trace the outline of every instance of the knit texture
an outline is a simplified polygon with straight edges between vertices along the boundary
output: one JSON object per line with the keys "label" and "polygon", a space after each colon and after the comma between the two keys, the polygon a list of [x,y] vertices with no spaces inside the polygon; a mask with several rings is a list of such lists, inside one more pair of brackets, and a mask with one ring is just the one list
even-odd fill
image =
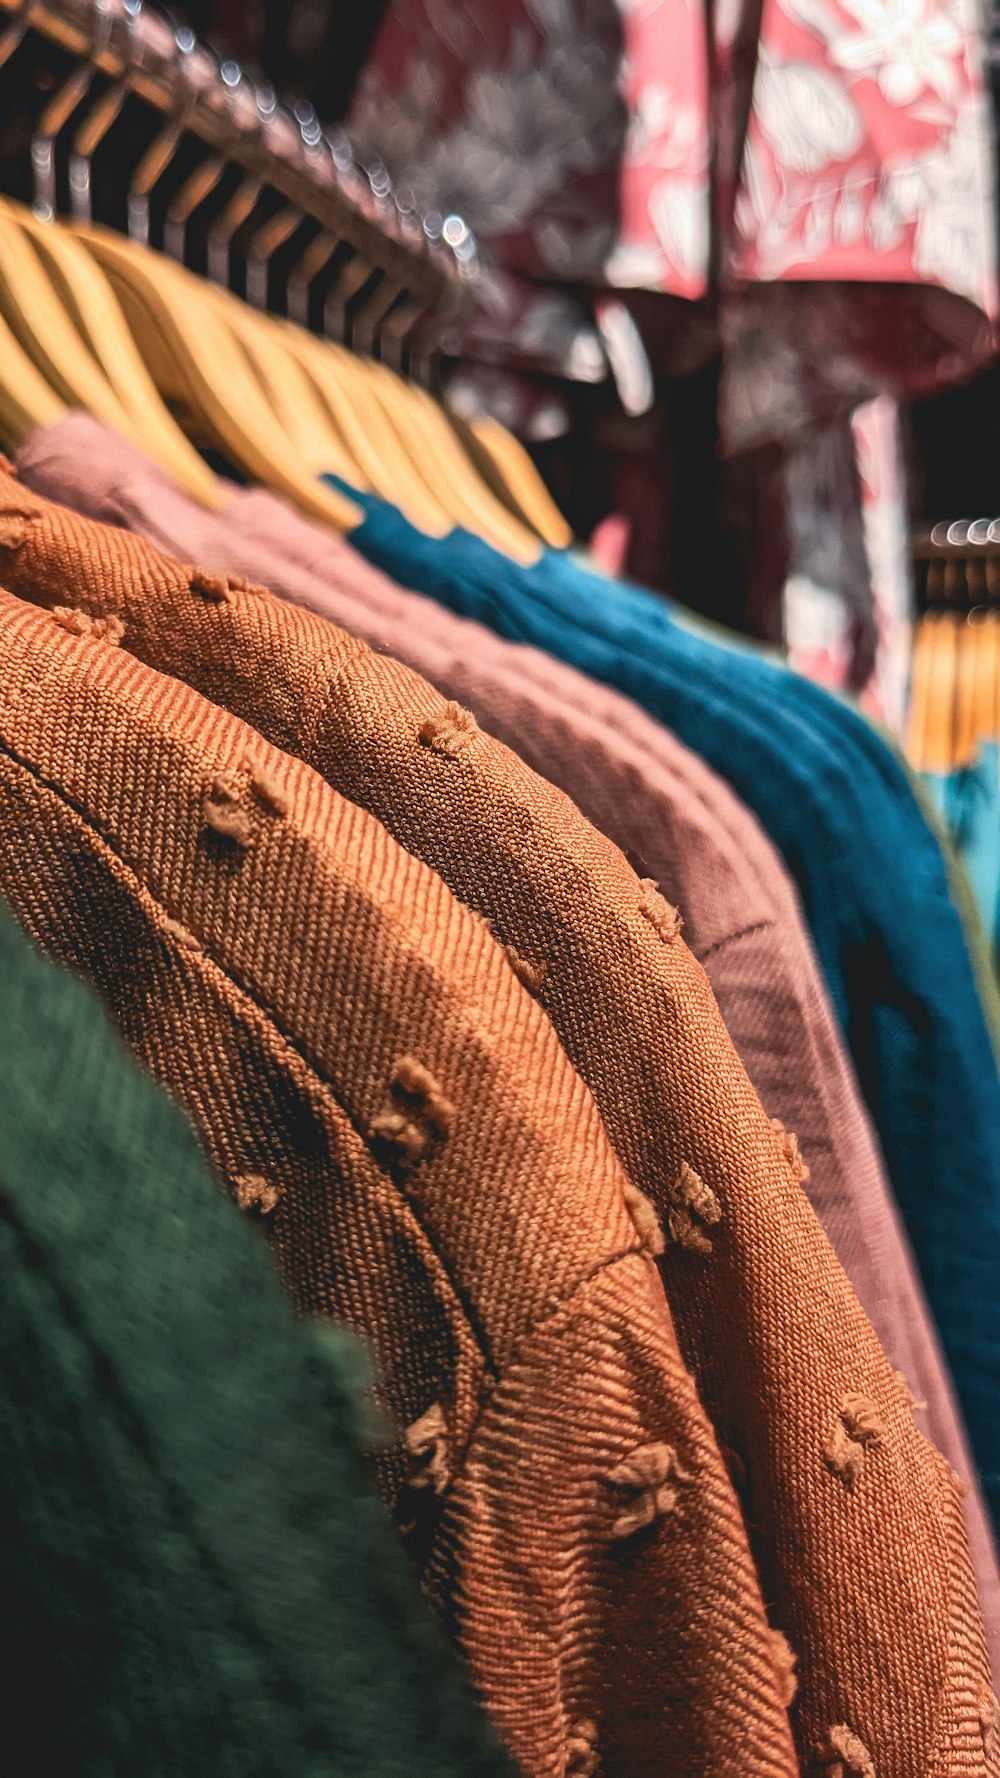
{"label": "knit texture", "polygon": [[[784,1690],[735,1494],[675,1339],[659,1278],[629,1208],[630,1189],[610,1150],[592,1100],[489,931],[371,818],[233,717],[126,653],[122,624],[31,608],[5,593],[0,600],[0,883],[33,938],[95,981],[129,1044],[186,1105],[233,1196],[266,1225],[296,1306],[344,1320],[370,1337],[379,1363],[381,1398],[401,1436],[379,1460],[383,1490],[501,1733],[526,1773],[559,1774],[580,1740],[609,1773],[659,1773],[677,1756],[688,1771],[793,1772]],[[195,573],[187,587],[192,662],[201,621],[234,609],[291,612],[264,595]],[[242,655],[242,672],[275,690],[285,675],[280,651]],[[107,532],[107,541],[81,537],[112,580],[125,539]],[[155,571],[136,604],[158,608]]]}
{"label": "knit texture", "polygon": [[[997,994],[987,975],[978,982],[942,852],[919,807],[903,765],[864,720],[817,686],[738,647],[730,649],[680,627],[662,599],[587,572],[574,558],[549,551],[530,571],[506,560],[477,538],[456,531],[442,542],[424,537],[387,503],[364,494],[365,523],[351,535],[360,550],[403,583],[429,593],[460,614],[480,619],[512,640],[534,643],[636,699],[717,769],[759,817],[796,880],[833,1003],[876,1129],[950,1363],[994,1514],[1000,1513],[1000,1419],[996,1412],[996,1378],[1000,1365],[1000,1298],[994,1286],[1000,1254],[1000,1075],[981,996]],[[942,1194],[947,1191],[947,1239],[942,1239]]]}
{"label": "knit texture", "polygon": [[[630,1210],[641,1245],[659,1255],[681,1342],[742,1492],[766,1597],[799,1662],[795,1719],[805,1759],[842,1722],[866,1744],[882,1777],[991,1771],[979,1718],[987,1668],[957,1489],[946,1465],[914,1429],[908,1389],[891,1371],[804,1196],[794,1143],[771,1127],[732,1049],[703,972],[678,936],[677,912],[563,798],[413,673],[312,617],[237,586],[206,599],[200,578],[137,541],[37,503],[11,486],[24,520],[2,570],[23,594],[46,599],[54,586],[95,615],[118,618],[132,647],[234,707],[381,816],[401,841],[433,863],[508,949],[511,977],[529,981],[594,1094],[633,1185]],[[542,1082],[529,1071],[529,1092],[535,1104]],[[636,1615],[637,1648],[648,1630]],[[672,1491],[670,1475],[649,1486]]]}
{"label": "knit texture", "polygon": [[495,1774],[507,1770],[419,1593],[368,1477],[364,1357],[344,1333],[295,1325],[262,1244],[213,1184],[186,1118],[126,1054],[89,988],[34,952],[5,909],[0,912],[0,1170],[3,1376],[0,1385],[0,1561],[5,1607],[3,1769],[8,1774],[230,1775],[234,1778]]}
{"label": "knit texture", "polygon": [[1000,1583],[990,1527],[923,1293],[786,870],[756,821],[714,772],[631,701],[537,650],[512,644],[418,594],[399,588],[334,534],[265,490],[228,487],[228,507],[218,515],[195,504],[140,452],[85,413],[75,412],[35,434],[21,456],[33,487],[84,514],[127,527],[167,550],[217,570],[252,576],[412,665],[446,695],[469,705],[483,728],[515,749],[536,771],[569,794],[584,814],[684,911],[686,941],[707,972],[734,1045],[766,1108],[797,1135],[809,1169],[809,1197],[894,1367],[906,1374],[928,1434],[970,1486],[965,1511],[994,1669],[1000,1672]]}

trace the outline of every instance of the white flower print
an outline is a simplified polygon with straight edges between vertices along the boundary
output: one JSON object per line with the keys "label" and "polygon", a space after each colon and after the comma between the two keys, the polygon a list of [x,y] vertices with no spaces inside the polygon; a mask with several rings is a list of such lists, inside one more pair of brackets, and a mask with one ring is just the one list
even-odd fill
{"label": "white flower print", "polygon": [[606,282],[613,288],[662,288],[669,270],[666,256],[655,241],[621,241],[605,263],[604,274]]}
{"label": "white flower print", "polygon": [[913,255],[916,274],[958,291],[986,308],[990,307],[994,256],[994,201],[990,137],[991,125],[986,97],[973,93],[959,109],[954,132],[916,166],[922,181]]}
{"label": "white flower print", "polygon": [[845,159],[856,152],[863,138],[863,126],[856,106],[838,81],[825,70],[802,63],[761,61],[754,92],[756,119],[763,137],[780,163],[798,173],[814,173],[836,160]]}
{"label": "white flower print", "polygon": [[692,280],[704,277],[707,265],[710,224],[708,189],[705,183],[666,178],[660,181],[650,194],[648,205],[650,218],[661,246],[668,260],[680,271]]}
{"label": "white flower print", "polygon": [[837,33],[828,41],[832,62],[857,78],[874,77],[885,100],[898,107],[909,107],[928,86],[944,100],[954,102],[958,95],[966,36],[959,21],[940,0],[842,0],[843,9],[854,17],[861,29],[856,33]]}

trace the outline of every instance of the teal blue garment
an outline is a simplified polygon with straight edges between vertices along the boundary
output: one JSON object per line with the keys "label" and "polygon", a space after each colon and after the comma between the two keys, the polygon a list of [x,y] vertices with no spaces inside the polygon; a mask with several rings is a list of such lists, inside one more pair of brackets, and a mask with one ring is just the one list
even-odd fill
{"label": "teal blue garment", "polygon": [[666,724],[731,784],[774,840],[797,884],[828,985],[912,1240],[964,1407],[985,1486],[1000,1521],[1000,1418],[995,1407],[1000,1364],[1000,1083],[988,1026],[942,852],[919,806],[904,767],[866,722],[823,690],[748,651],[727,649],[677,623],[662,598],[589,572],[569,555],[546,551],[537,566],[522,568],[458,529],[443,541],[426,538],[386,502],[350,491],[367,513],[351,540],[367,558],[406,585],[514,640],[533,644],[629,695]]}
{"label": "teal blue garment", "polygon": [[922,773],[922,782],[929,798],[939,816],[968,879],[994,967],[1000,966],[1000,748],[995,742],[982,743],[972,764],[949,774]]}
{"label": "teal blue garment", "polygon": [[211,1177],[193,1132],[177,1105],[126,1054],[91,988],[34,951],[6,908],[0,904],[0,1575],[4,1622],[3,1778],[514,1778],[425,1602],[368,1473],[367,1361],[352,1337],[332,1327],[295,1321],[260,1230],[248,1225]]}

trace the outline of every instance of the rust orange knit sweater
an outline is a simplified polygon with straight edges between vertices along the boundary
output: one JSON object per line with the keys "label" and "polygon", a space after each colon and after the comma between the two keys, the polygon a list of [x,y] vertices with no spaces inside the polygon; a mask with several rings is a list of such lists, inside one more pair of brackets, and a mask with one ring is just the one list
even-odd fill
{"label": "rust orange knit sweater", "polygon": [[385,1492],[496,1722],[526,1774],[633,1774],[751,1772],[761,1778],[796,1770],[777,1644],[766,1619],[738,1501],[676,1341],[659,1277],[592,1099],[485,926],[368,816],[238,720],[125,652],[118,618],[44,612],[0,593],[0,887],[37,943],[94,980],[133,1050],[186,1105],[231,1192],[266,1223],[297,1307],[347,1321],[374,1342],[387,1406],[406,1436],[380,1462]]}
{"label": "rust orange knit sweater", "polygon": [[992,1731],[994,1712],[955,1479],[913,1426],[905,1383],[893,1375],[804,1197],[795,1138],[771,1127],[731,1047],[703,973],[679,938],[676,912],[554,791],[415,675],[323,622],[233,583],[177,566],[146,545],[30,497],[10,481],[0,519],[0,577],[22,596],[124,621],[124,645],[234,710],[380,817],[403,844],[438,869],[457,895],[488,918],[521,978],[534,989],[593,1094],[632,1183],[656,1204],[662,1233],[634,1200],[649,1245],[662,1246],[661,1268],[682,1344],[741,1489],[773,1623],[785,1633],[799,1662],[795,1720],[803,1761],[831,1772],[914,1778],[999,1770]]}

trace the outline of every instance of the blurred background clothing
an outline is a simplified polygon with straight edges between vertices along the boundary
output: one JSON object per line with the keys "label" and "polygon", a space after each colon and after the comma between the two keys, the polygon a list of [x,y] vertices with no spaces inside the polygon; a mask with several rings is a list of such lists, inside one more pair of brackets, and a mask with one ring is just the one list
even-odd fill
{"label": "blurred background clothing", "polygon": [[463,218],[484,248],[486,268],[471,312],[444,334],[446,392],[459,413],[486,408],[527,442],[579,535],[590,537],[604,563],[671,592],[708,617],[786,647],[792,660],[823,683],[852,691],[872,715],[902,734],[914,598],[906,553],[910,500],[936,500],[936,453],[908,465],[898,405],[962,385],[992,358],[997,307],[994,140],[987,45],[973,0],[616,0],[505,0],[484,10],[467,0],[397,0],[353,10],[332,2],[239,7],[221,2],[188,8],[194,26],[308,96],[325,118],[342,116],[361,159],[384,168],[402,205]]}

